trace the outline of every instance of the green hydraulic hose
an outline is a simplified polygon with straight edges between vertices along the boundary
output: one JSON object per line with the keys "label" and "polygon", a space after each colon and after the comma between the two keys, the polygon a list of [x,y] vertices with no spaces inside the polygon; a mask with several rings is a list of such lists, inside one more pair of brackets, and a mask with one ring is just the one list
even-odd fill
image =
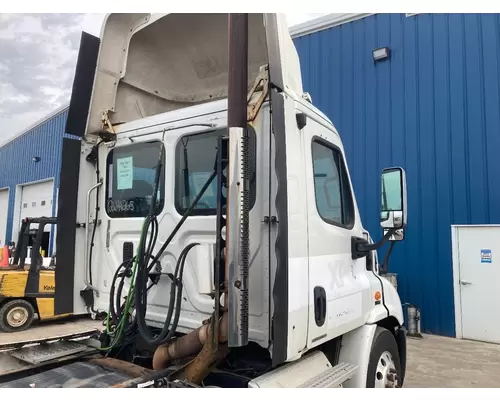
{"label": "green hydraulic hose", "polygon": [[[119,322],[114,330],[111,329],[110,322],[110,318],[111,310],[109,309],[107,314],[106,321],[106,333],[109,335],[113,335],[113,339],[111,345],[107,347],[99,348],[99,350],[103,351],[107,351],[111,350],[115,347],[120,344],[125,326],[126,317],[128,318],[133,296],[134,296],[135,282],[138,260],[138,255],[137,253],[134,259],[132,270],[132,274],[131,278],[124,310]],[[142,248],[142,243],[146,232],[144,232],[146,225],[146,219],[145,217],[143,224],[141,232],[140,241],[138,249]]]}

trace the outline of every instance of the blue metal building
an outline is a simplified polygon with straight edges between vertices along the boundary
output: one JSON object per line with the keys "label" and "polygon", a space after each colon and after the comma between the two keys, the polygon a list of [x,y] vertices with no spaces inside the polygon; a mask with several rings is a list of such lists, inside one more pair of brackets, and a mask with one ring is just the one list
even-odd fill
{"label": "blue metal building", "polygon": [[[62,143],[68,110],[66,106],[64,108],[58,110],[26,130],[26,131],[0,147],[0,187],[8,205],[7,210],[2,208],[4,222],[2,228],[6,230],[0,234],[4,241],[2,246],[10,240],[17,241],[17,236],[22,218],[28,216],[34,217],[55,215],[57,202],[56,196],[59,185],[59,175],[61,160]],[[50,232],[47,236],[48,253],[51,254],[54,246],[55,230],[50,226]]]}
{"label": "blue metal building", "polygon": [[[408,188],[408,227],[405,241],[395,245],[389,269],[398,274],[398,290],[403,301],[412,303],[422,309],[422,331],[450,336],[455,336],[451,235],[451,224],[500,224],[500,188],[498,184],[500,139],[500,16],[496,14],[417,14],[335,15],[291,28],[301,61],[304,89],[312,95],[313,102],[333,120],[343,140],[363,223],[377,239],[381,237],[379,222],[380,174],[383,168],[396,165],[406,168]],[[372,50],[385,47],[389,48],[389,58],[375,63]]]}

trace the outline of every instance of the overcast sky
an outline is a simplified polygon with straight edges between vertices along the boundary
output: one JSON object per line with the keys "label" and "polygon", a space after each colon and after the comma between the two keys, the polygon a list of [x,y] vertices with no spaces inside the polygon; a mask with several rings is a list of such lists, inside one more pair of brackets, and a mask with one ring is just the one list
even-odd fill
{"label": "overcast sky", "polygon": [[[99,37],[104,14],[0,14],[0,145],[53,111],[69,102],[81,32],[83,30]],[[291,26],[325,14],[287,14],[288,24]]]}

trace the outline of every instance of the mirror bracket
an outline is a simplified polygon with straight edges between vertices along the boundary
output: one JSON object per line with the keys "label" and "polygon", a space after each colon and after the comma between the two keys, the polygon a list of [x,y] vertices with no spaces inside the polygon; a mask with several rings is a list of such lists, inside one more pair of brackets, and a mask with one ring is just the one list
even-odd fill
{"label": "mirror bracket", "polygon": [[373,244],[369,244],[369,243],[366,239],[352,236],[351,240],[351,255],[353,260],[355,260],[367,256],[371,251],[376,250],[383,246],[398,229],[396,228],[388,229],[388,230],[381,240],[378,242]]}

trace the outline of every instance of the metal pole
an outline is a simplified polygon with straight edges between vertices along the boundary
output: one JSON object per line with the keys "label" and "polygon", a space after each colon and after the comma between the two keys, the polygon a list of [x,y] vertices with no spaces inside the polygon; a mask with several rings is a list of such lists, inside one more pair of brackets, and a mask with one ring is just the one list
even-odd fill
{"label": "metal pole", "polygon": [[248,14],[229,14],[229,61],[228,84],[228,125],[229,129],[235,127],[246,128],[247,122],[247,96],[248,74]]}
{"label": "metal pole", "polygon": [[229,144],[227,176],[228,185],[227,196],[226,227],[226,273],[228,296],[228,347],[236,347],[245,346],[248,342],[248,307],[249,236],[249,190],[248,167],[249,159],[248,148],[247,115],[248,63],[248,14],[229,14],[228,108],[228,122]]}

